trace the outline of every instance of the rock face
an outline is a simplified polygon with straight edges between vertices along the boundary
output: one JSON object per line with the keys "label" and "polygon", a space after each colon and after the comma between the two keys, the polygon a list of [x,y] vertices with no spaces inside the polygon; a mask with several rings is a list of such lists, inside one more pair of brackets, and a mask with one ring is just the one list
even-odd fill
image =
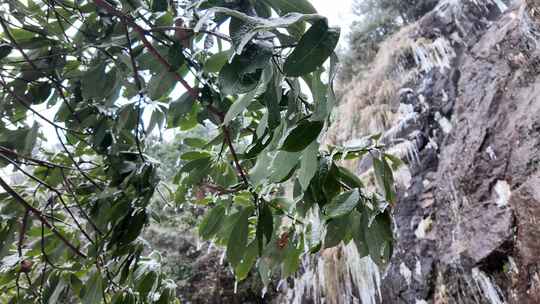
{"label": "rock face", "polygon": [[[540,212],[540,180],[537,176],[540,153],[540,89],[538,40],[533,23],[527,17],[524,4],[518,3],[500,13],[501,6],[464,1],[460,4],[448,4],[447,10],[453,5],[459,5],[462,15],[449,18],[444,6],[420,20],[418,37],[450,39],[455,55],[449,67],[425,73],[412,83],[405,102],[412,104],[423,121],[416,136],[426,137],[428,144],[419,147],[419,161],[408,164],[413,177],[410,187],[401,191],[401,198],[395,210],[397,241],[396,250],[382,283],[384,303],[513,303],[540,303],[538,268],[540,249],[537,242],[540,231],[535,221]],[[411,269],[413,280],[404,277],[404,269]]]}
{"label": "rock face", "polygon": [[146,232],[145,237],[154,249],[161,253],[165,269],[168,274],[177,283],[177,294],[182,303],[205,304],[246,304],[265,303],[274,297],[272,286],[264,297],[260,296],[263,285],[257,273],[253,273],[243,282],[236,284],[234,276],[224,257],[222,249],[216,246],[209,246],[208,242],[197,241],[197,236],[189,229],[181,230],[177,227],[151,227]]}
{"label": "rock face", "polygon": [[[386,64],[390,67],[374,66],[373,76],[382,70],[381,75],[359,81],[355,90],[344,97],[343,113],[356,107],[356,116],[366,112],[386,118],[384,124],[362,121],[359,129],[386,132],[382,139],[408,162],[408,178],[399,188],[400,199],[394,210],[396,243],[393,256],[387,268],[382,270],[382,297],[377,301],[386,303],[540,303],[540,246],[538,242],[540,235],[540,117],[540,36],[532,12],[539,11],[533,1],[516,1],[507,5],[501,1],[442,1],[436,9],[411,26],[404,29],[388,42],[397,49],[391,54],[381,54],[374,64]],[[338,142],[357,137],[362,133],[340,122],[334,140]],[[365,162],[355,165],[361,175],[368,167]],[[389,86],[391,94],[372,87]]]}

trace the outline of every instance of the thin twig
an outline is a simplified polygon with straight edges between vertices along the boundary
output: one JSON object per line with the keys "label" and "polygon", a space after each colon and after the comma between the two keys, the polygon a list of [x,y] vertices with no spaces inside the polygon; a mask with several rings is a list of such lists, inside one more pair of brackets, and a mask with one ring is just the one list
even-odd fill
{"label": "thin twig", "polygon": [[172,68],[172,67],[163,57],[152,45],[148,40],[146,36],[147,31],[138,25],[130,16],[126,15],[119,11],[110,4],[104,0],[94,0],[94,4],[99,7],[103,9],[112,15],[117,17],[121,19],[121,21],[132,27],[134,31],[138,33],[140,39],[144,45],[153,56],[174,76],[176,80],[180,82],[187,91],[190,96],[195,99],[199,98],[197,90],[190,86],[184,78]]}
{"label": "thin twig", "polygon": [[20,96],[13,92],[8,88],[7,84],[1,75],[0,76],[1,80],[0,83],[6,92],[18,101],[22,105],[34,114],[49,124],[57,128],[70,132],[81,135],[87,135],[85,133],[70,129],[61,126],[53,122],[52,121],[35,110]]}
{"label": "thin twig", "polygon": [[83,253],[74,245],[63,235],[52,225],[50,223],[45,217],[42,212],[33,206],[29,203],[23,198],[0,177],[0,186],[13,198],[24,207],[32,212],[33,215],[37,217],[38,220],[48,228],[50,229],[52,233],[58,237],[65,245],[77,255],[81,257],[86,259],[88,257]]}
{"label": "thin twig", "polygon": [[[177,26],[157,26],[152,28],[148,31],[153,32],[163,31],[174,30],[194,30],[190,28],[181,27]],[[211,35],[226,41],[228,42],[232,42],[232,39],[228,36],[218,32],[209,31],[200,29],[198,32],[194,32],[194,34],[199,33],[201,33]]]}

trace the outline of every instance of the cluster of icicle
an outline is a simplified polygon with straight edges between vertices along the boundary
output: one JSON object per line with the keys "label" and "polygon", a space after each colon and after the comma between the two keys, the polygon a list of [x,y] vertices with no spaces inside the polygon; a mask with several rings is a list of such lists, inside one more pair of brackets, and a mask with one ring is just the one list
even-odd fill
{"label": "cluster of icicle", "polygon": [[[296,304],[306,303],[343,304],[347,303],[356,304],[375,304],[380,303],[381,296],[380,285],[380,272],[376,264],[368,257],[361,257],[353,241],[348,244],[326,250],[315,256],[306,253],[302,258],[301,271],[293,278],[291,286],[284,280],[278,284],[278,290],[282,291],[283,297],[280,302]],[[319,210],[313,208],[308,215],[312,224],[320,223]],[[322,227],[313,227],[313,231],[321,231]]]}

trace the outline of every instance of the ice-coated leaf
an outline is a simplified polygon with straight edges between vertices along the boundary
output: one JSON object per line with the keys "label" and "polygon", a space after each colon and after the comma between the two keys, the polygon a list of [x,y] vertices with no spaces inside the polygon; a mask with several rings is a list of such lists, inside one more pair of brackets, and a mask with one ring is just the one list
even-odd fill
{"label": "ice-coated leaf", "polygon": [[275,9],[281,14],[284,14],[294,12],[305,14],[316,14],[317,12],[311,3],[307,0],[296,0],[292,1],[288,0],[261,0],[266,3]]}
{"label": "ice-coated leaf", "polygon": [[238,33],[239,38],[231,37],[238,42],[235,45],[235,50],[237,54],[241,54],[246,46],[259,32],[270,31],[277,28],[285,28],[300,22],[311,20],[325,19],[321,16],[316,14],[310,14],[290,13],[278,18],[259,18],[250,16],[238,11],[222,7],[215,7],[208,10],[204,16],[199,21],[194,30],[196,32],[200,31],[203,25],[207,23],[215,13],[221,13],[240,20],[245,24],[242,32]]}

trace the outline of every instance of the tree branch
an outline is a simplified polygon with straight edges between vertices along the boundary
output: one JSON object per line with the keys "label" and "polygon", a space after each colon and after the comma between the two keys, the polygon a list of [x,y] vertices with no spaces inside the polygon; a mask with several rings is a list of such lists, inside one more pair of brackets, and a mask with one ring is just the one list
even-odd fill
{"label": "tree branch", "polygon": [[166,61],[163,57],[152,45],[147,39],[146,36],[147,31],[141,27],[129,16],[119,11],[105,0],[93,0],[94,4],[98,7],[108,12],[108,13],[121,19],[121,21],[133,28],[133,29],[138,35],[144,45],[153,56],[174,76],[176,80],[180,82],[187,91],[190,96],[195,99],[198,99],[198,94],[197,90],[190,86],[184,78],[180,74],[173,70],[172,66]]}
{"label": "tree branch", "polygon": [[0,177],[0,186],[12,197],[20,204],[28,210],[32,212],[43,225],[50,229],[52,233],[56,236],[72,251],[77,255],[81,257],[86,259],[88,257],[83,253],[74,245],[63,235],[51,224],[49,222],[45,217],[42,212],[33,206],[29,203],[23,198],[13,189]]}

